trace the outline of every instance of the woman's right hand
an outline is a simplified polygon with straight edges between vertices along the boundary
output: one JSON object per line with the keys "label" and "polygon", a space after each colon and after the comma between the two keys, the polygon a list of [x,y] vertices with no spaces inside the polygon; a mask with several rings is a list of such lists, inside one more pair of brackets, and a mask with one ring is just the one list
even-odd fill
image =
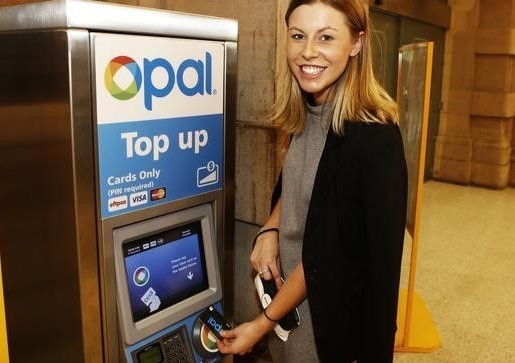
{"label": "woman's right hand", "polygon": [[260,276],[266,280],[274,279],[278,290],[282,284],[280,268],[279,253],[279,237],[277,231],[269,231],[263,233],[258,236],[250,257],[250,261],[254,269],[258,272]]}
{"label": "woman's right hand", "polygon": [[221,331],[223,338],[221,341],[217,339],[217,344],[219,351],[223,354],[237,354],[242,355],[250,352],[255,344],[266,334],[273,329],[276,324],[264,318],[262,314],[252,321],[241,325],[231,330]]}

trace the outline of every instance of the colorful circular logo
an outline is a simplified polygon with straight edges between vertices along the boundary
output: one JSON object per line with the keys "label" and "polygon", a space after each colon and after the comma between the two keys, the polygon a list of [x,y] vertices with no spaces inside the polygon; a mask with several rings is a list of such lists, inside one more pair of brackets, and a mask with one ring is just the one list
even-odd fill
{"label": "colorful circular logo", "polygon": [[149,280],[150,274],[148,269],[144,266],[137,267],[133,274],[133,282],[138,286],[142,286],[146,285]]}
{"label": "colorful circular logo", "polygon": [[[142,74],[140,69],[136,62],[132,58],[125,56],[119,56],[112,59],[107,66],[104,75],[104,80],[106,88],[111,95],[117,99],[122,100],[127,100],[133,98],[138,92],[140,88],[142,80]],[[123,89],[115,82],[115,74],[123,68],[129,71],[132,76],[132,81],[127,88]]]}

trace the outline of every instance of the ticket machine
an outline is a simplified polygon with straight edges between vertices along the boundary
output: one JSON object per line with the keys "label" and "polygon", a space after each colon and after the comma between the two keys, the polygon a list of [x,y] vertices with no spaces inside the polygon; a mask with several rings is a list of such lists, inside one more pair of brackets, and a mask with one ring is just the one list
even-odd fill
{"label": "ticket machine", "polygon": [[237,24],[234,20],[83,0],[54,0],[0,8],[0,130],[0,178],[2,182],[0,193],[0,237],[10,361],[28,363],[42,361],[156,363],[205,363],[222,361],[213,336],[198,318],[209,305],[230,316],[232,299],[234,166],[233,123],[235,117]]}
{"label": "ticket machine", "polygon": [[218,360],[216,339],[199,319],[199,314],[211,305],[222,311],[220,303],[222,295],[212,210],[208,203],[118,228],[113,231],[113,240],[119,325],[122,332],[127,362],[151,363],[156,362],[205,362]]}

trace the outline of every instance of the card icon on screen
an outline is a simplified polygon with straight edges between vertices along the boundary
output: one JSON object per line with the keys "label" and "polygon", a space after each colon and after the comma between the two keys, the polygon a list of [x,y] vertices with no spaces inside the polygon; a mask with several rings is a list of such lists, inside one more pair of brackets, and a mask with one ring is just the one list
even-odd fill
{"label": "card icon on screen", "polygon": [[150,311],[151,312],[156,311],[159,307],[161,303],[160,299],[156,293],[156,292],[151,286],[144,294],[141,298],[142,302],[149,307]]}

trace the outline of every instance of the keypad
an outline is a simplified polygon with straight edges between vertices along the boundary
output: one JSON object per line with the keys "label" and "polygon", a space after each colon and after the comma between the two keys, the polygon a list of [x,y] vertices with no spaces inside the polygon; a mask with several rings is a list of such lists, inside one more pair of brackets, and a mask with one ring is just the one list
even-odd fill
{"label": "keypad", "polygon": [[188,350],[185,345],[183,340],[179,332],[173,334],[162,338],[163,345],[166,358],[167,363],[194,363]]}

